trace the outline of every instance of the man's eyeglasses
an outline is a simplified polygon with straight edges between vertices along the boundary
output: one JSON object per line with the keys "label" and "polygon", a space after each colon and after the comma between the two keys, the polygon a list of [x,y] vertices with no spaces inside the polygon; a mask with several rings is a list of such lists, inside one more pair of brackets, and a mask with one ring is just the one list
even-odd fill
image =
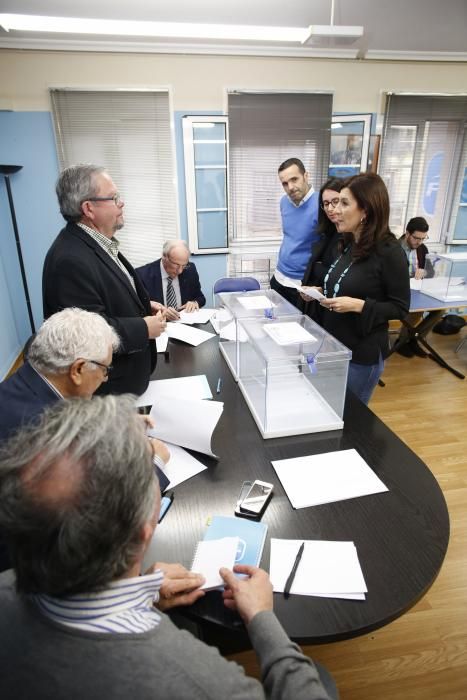
{"label": "man's eyeglasses", "polygon": [[169,262],[171,264],[176,267],[182,271],[186,270],[190,265],[190,263],[183,264],[183,265],[176,262],[171,259],[170,256],[166,256],[166,258]]}
{"label": "man's eyeglasses", "polygon": [[85,360],[85,361],[93,364],[98,366],[102,368],[105,377],[107,377],[108,376],[110,372],[113,368],[112,364],[108,365],[105,364],[94,360],[86,359]]}
{"label": "man's eyeglasses", "polygon": [[103,201],[113,201],[115,205],[119,206],[122,201],[120,193],[113,194],[115,195],[104,197],[91,197],[84,201],[90,201],[94,202]]}
{"label": "man's eyeglasses", "polygon": [[410,233],[409,235],[415,240],[419,242],[423,242],[429,239],[429,237],[428,235],[424,237],[415,236],[414,234]]}
{"label": "man's eyeglasses", "polygon": [[339,203],[339,198],[335,198],[330,201],[323,201],[321,207],[324,211],[330,208],[336,208]]}

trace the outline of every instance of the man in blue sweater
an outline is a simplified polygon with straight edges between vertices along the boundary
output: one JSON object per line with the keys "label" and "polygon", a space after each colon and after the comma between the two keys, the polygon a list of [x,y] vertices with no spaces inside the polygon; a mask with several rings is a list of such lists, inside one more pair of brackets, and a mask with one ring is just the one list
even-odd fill
{"label": "man in blue sweater", "polygon": [[280,203],[280,208],[282,221],[283,239],[280,249],[276,269],[270,283],[272,288],[301,310],[303,303],[295,287],[300,285],[310,259],[312,246],[317,238],[319,195],[312,190],[304,164],[297,158],[289,158],[279,166],[278,175],[285,192]]}

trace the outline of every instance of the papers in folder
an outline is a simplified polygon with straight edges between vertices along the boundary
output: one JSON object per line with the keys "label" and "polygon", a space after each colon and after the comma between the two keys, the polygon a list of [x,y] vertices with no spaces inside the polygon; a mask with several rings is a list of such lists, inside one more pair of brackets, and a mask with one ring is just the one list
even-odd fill
{"label": "papers in folder", "polygon": [[[367,589],[358,557],[356,548],[353,542],[323,541],[305,541],[305,548],[291,588],[291,594],[350,599],[357,600],[364,600]],[[292,568],[302,540],[287,540],[271,538],[270,563],[270,575],[274,592],[283,592],[287,578]]]}
{"label": "papers in folder", "polygon": [[300,508],[318,505],[388,491],[386,487],[362,458],[355,449],[351,449],[317,455],[273,461],[272,464],[293,507]]}

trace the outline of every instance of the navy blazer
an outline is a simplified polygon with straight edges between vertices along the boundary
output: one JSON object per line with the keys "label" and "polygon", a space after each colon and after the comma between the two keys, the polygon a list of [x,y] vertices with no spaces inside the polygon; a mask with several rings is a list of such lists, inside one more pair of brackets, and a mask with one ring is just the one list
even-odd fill
{"label": "navy blazer", "polygon": [[38,418],[46,407],[58,401],[59,397],[33,368],[26,362],[10,377],[0,384],[0,441],[5,440],[22,427]]}
{"label": "navy blazer", "polygon": [[42,285],[44,317],[48,318],[52,314],[68,307],[77,307],[101,314],[116,331],[121,341],[121,347],[112,360],[113,368],[108,380],[97,390],[97,394],[144,393],[157,360],[155,341],[148,338],[148,329],[143,317],[152,315],[149,297],[130,263],[119,253],[119,259],[134,279],[136,292],[125,274],[95,240],[75,223],[68,223],[55,240],[48,252],[44,263]]}
{"label": "navy blazer", "polygon": [[[186,304],[189,301],[196,301],[200,308],[206,304],[206,299],[201,289],[198,272],[194,263],[190,263],[188,267],[178,276],[182,305]],[[165,305],[163,290],[161,271],[161,258],[136,269],[151,299]]]}

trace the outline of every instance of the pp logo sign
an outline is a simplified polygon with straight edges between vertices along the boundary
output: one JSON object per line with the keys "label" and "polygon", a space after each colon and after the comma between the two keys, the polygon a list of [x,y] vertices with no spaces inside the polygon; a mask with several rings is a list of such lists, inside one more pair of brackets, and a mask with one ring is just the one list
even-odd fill
{"label": "pp logo sign", "polygon": [[423,198],[423,207],[425,215],[433,216],[436,208],[436,203],[439,187],[441,171],[444,159],[444,152],[437,152],[431,159],[428,164],[426,171]]}

